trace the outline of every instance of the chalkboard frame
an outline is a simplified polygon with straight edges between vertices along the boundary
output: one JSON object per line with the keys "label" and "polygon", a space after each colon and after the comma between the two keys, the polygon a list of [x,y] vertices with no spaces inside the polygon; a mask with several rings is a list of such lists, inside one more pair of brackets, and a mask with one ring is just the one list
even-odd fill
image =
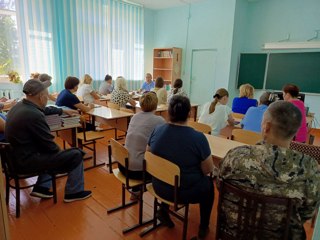
{"label": "chalkboard frame", "polygon": [[[235,86],[237,90],[242,84],[248,83],[254,86],[255,89],[262,90],[277,91],[282,90],[282,86],[286,84],[287,83],[291,83],[295,84],[299,86],[301,92],[314,95],[319,95],[320,93],[320,88],[314,87],[311,91],[305,90],[307,89],[303,87],[303,84],[300,84],[295,82],[287,81],[283,83],[277,87],[273,87],[268,81],[268,71],[270,71],[269,67],[270,59],[270,55],[272,59],[275,53],[276,54],[281,54],[285,55],[290,54],[319,54],[320,57],[320,51],[314,51],[310,52],[287,52],[265,53],[240,53],[239,55],[238,62],[237,75],[236,84]],[[262,55],[266,56],[266,60],[263,78],[261,76],[258,83],[258,86],[256,82],[255,82],[243,80],[239,79],[241,64],[241,56],[260,56],[258,55]],[[315,81],[316,86],[318,81]]]}

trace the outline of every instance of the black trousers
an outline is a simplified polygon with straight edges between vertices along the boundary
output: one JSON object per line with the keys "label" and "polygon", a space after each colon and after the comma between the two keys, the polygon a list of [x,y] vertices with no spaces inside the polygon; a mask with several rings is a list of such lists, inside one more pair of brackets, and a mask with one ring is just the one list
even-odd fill
{"label": "black trousers", "polygon": [[[127,177],[131,178],[129,179],[139,180],[143,180],[143,171],[134,171],[128,170],[128,175]],[[118,164],[118,169],[119,167],[120,172],[126,176],[126,172],[124,167],[122,165]],[[146,173],[146,179],[147,181],[151,181],[151,177],[152,178],[150,174]],[[132,191],[136,192],[140,190],[140,187],[134,187],[133,186]]]}

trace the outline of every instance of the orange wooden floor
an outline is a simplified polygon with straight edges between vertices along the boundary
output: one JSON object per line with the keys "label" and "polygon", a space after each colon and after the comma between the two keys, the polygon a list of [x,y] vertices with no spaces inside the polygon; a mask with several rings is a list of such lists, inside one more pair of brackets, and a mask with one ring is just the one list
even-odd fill
{"label": "orange wooden floor", "polygon": [[[140,239],[139,235],[140,229],[134,231],[125,235],[122,234],[122,229],[138,222],[138,205],[111,214],[107,214],[106,209],[113,207],[120,203],[121,189],[120,183],[109,173],[105,167],[101,167],[85,171],[85,187],[93,191],[93,196],[86,200],[70,203],[63,203],[64,185],[67,178],[64,177],[57,180],[58,200],[58,204],[53,204],[53,200],[42,200],[29,196],[31,189],[24,190],[21,194],[21,216],[18,220],[15,216],[15,192],[11,191],[11,199],[8,207],[9,217],[10,232],[12,240],[24,240],[34,239],[60,240],[111,239]],[[182,231],[182,224],[173,218],[176,227],[172,229],[162,227],[146,236],[142,239],[150,240],[152,239],[167,240],[180,239]],[[196,235],[199,223],[199,213],[197,205],[192,205],[190,211],[189,216],[188,239]],[[209,240],[215,239],[215,234],[217,203],[217,193],[215,196],[214,206],[211,217],[210,232],[207,238]],[[151,217],[153,199],[147,192],[144,196],[145,203],[144,212],[145,219]],[[98,159],[105,161],[107,157],[106,139],[105,141],[98,144]],[[308,237],[307,239],[311,239],[313,230],[310,226],[310,221],[305,224]],[[317,137],[315,143],[320,145],[320,131],[317,131]]]}

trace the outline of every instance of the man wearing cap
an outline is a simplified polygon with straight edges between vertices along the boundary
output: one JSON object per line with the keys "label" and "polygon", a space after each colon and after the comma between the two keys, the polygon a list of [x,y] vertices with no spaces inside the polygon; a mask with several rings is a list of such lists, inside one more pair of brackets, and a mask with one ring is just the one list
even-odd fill
{"label": "man wearing cap", "polygon": [[[13,149],[12,155],[14,163],[18,169],[19,173],[31,173],[37,171],[51,171],[55,173],[68,173],[68,178],[66,183],[64,201],[69,202],[85,199],[91,196],[91,191],[84,191],[83,161],[83,152],[77,148],[73,148],[62,151],[54,141],[54,137],[51,133],[48,125],[45,120],[44,109],[48,100],[48,92],[47,88],[51,85],[50,81],[41,82],[38,80],[31,79],[26,82],[22,90],[26,94],[26,98],[14,106],[7,115],[7,123],[5,129],[5,137],[11,145]],[[38,180],[32,191],[31,196],[43,198],[50,198],[54,196],[49,190],[51,186],[51,181],[44,181],[50,178],[48,174],[43,174],[38,176]]]}

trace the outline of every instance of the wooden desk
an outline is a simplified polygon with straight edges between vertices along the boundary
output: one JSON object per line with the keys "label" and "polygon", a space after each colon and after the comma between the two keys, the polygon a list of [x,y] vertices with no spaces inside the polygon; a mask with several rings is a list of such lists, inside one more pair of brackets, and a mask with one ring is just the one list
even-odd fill
{"label": "wooden desk", "polygon": [[[160,104],[162,105],[158,105],[156,111],[156,115],[162,116],[162,117],[168,121],[169,118],[168,113],[168,105]],[[195,121],[197,120],[198,104],[191,104],[191,111],[190,115],[194,120]],[[139,101],[136,101],[136,106],[132,108],[135,113],[142,111],[140,105]],[[129,105],[128,103],[127,105],[131,107],[130,103]]]}
{"label": "wooden desk", "polygon": [[61,127],[57,129],[51,130],[53,132],[57,132],[57,136],[59,136],[62,140],[66,142],[72,147],[78,147],[77,140],[77,127],[79,127],[81,126],[80,123],[79,124],[71,125],[65,127],[61,126]]}
{"label": "wooden desk", "polygon": [[94,124],[95,120],[96,121],[100,123],[109,125],[118,129],[122,131],[127,132],[127,131],[131,116],[135,114],[113,109],[103,106],[100,107],[97,107],[92,109],[88,112],[86,113],[92,116],[92,123]]}
{"label": "wooden desk", "polygon": [[224,138],[219,137],[207,134],[205,134],[210,146],[211,152],[215,166],[219,167],[219,163],[221,159],[223,159],[226,155],[228,151],[236,147],[241,146],[248,145],[243,143],[242,143]]}
{"label": "wooden desk", "polygon": [[[4,178],[2,175],[2,173],[0,173],[0,239],[7,240],[7,239],[9,240],[10,238],[9,234],[8,215],[7,209],[5,201],[5,193],[4,188],[5,190]],[[2,171],[1,160],[0,162],[0,168]]]}

